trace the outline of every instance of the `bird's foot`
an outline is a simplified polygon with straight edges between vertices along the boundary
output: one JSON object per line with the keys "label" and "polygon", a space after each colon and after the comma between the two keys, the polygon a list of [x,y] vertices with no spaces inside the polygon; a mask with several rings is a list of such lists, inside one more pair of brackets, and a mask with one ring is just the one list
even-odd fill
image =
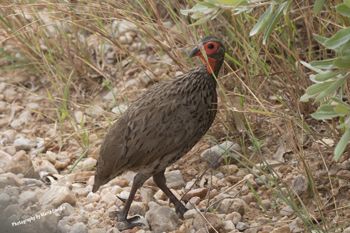
{"label": "bird's foot", "polygon": [[140,222],[133,222],[140,219],[140,216],[134,216],[130,218],[127,219],[122,211],[112,211],[111,213],[115,216],[116,220],[116,221],[120,222],[118,229],[121,230],[131,229],[137,226],[143,226],[146,225]]}

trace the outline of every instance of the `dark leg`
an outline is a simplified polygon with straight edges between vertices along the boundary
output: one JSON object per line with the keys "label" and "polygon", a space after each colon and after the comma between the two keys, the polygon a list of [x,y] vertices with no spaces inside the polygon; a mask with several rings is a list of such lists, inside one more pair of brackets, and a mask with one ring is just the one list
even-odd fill
{"label": "dark leg", "polygon": [[180,213],[183,217],[183,215],[187,210],[187,209],[176,197],[170,190],[166,185],[166,180],[164,174],[165,170],[162,171],[154,175],[153,178],[154,181],[161,190],[169,197],[171,203],[172,202],[174,204],[176,213]]}
{"label": "dark leg", "polygon": [[134,180],[133,185],[128,198],[125,202],[125,204],[122,210],[118,211],[113,211],[112,213],[116,215],[117,215],[117,220],[124,223],[126,225],[126,229],[128,228],[132,228],[136,226],[140,226],[144,224],[140,223],[131,223],[134,221],[140,218],[137,216],[127,219],[127,215],[136,192],[150,176],[146,176],[148,175],[138,173],[134,178]]}

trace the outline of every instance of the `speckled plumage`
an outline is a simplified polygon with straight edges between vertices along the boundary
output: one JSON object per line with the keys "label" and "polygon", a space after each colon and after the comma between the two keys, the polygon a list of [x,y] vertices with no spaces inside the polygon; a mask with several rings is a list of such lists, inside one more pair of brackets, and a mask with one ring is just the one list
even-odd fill
{"label": "speckled plumage", "polygon": [[[149,177],[153,176],[158,186],[165,186],[164,172],[165,168],[175,162],[189,151],[202,137],[210,127],[215,118],[217,110],[217,104],[216,81],[212,74],[207,71],[207,66],[204,64],[185,73],[154,85],[140,96],[117,121],[110,129],[103,142],[98,160],[93,191],[97,191],[100,186],[126,171],[134,171],[138,173],[134,179],[139,183],[134,186],[140,187]],[[214,72],[217,75],[224,59],[224,47],[217,60]],[[186,208],[170,193],[165,192],[182,213]],[[223,47],[220,41],[213,37],[202,38],[217,41]]]}

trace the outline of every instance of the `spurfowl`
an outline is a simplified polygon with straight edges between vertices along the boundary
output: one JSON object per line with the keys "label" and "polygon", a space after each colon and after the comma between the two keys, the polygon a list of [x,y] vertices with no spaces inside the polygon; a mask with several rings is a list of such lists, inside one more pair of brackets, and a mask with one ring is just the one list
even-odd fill
{"label": "spurfowl", "polygon": [[207,55],[207,61],[202,53],[199,44],[189,53],[190,57],[198,56],[206,63],[185,73],[154,85],[140,96],[125,112],[110,129],[103,142],[96,167],[96,171],[93,192],[97,191],[101,185],[105,184],[126,171],[133,171],[137,172],[128,198],[122,210],[114,212],[117,216],[117,220],[126,223],[130,228],[141,224],[132,222],[138,217],[126,219],[129,209],[137,189],[141,187],[146,180],[152,176],[155,183],[169,198],[174,205],[176,212],[182,215],[188,210],[174,195],[166,185],[166,180],[164,175],[165,169],[183,156],[196,144],[209,129],[216,115],[217,109],[216,81],[212,72],[217,76],[224,60],[225,50],[224,45],[215,37],[209,36],[200,40]]}

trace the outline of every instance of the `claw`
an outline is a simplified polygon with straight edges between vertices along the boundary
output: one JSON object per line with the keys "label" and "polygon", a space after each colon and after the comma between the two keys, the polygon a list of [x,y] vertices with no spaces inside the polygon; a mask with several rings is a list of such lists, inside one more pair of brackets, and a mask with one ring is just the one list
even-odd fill
{"label": "claw", "polygon": [[146,225],[140,222],[136,223],[133,222],[140,219],[140,216],[134,216],[130,218],[124,218],[123,220],[123,212],[121,211],[112,211],[111,213],[114,215],[117,222],[120,222],[118,229],[121,230],[131,229],[137,226],[142,226]]}
{"label": "claw", "polygon": [[115,196],[124,203],[125,203],[127,199],[119,197],[120,196]]}

